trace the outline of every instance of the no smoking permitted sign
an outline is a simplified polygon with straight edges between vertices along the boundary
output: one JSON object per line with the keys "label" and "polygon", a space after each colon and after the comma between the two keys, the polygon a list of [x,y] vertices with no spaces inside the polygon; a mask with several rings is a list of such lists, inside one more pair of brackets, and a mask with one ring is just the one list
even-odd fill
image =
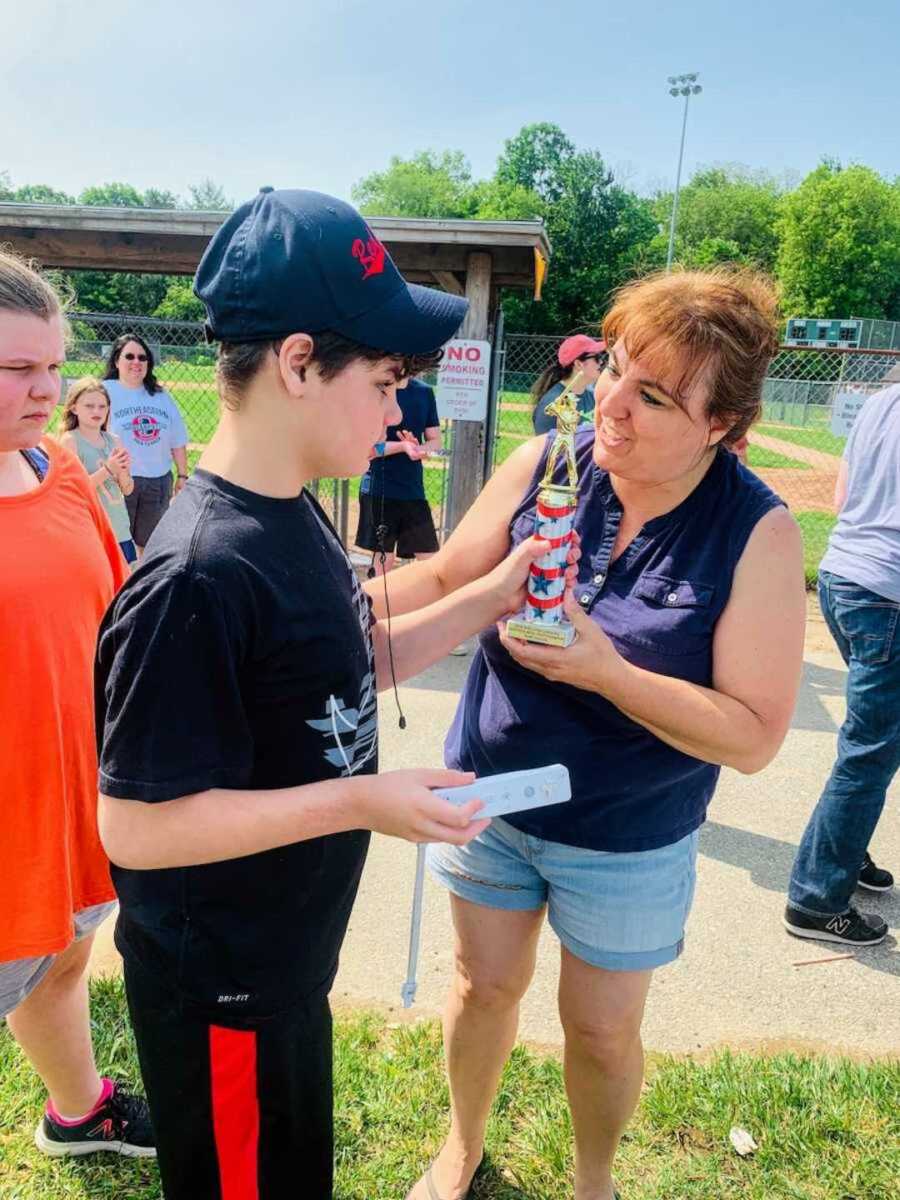
{"label": "no smoking permitted sign", "polygon": [[486,419],[490,376],[491,342],[479,340],[455,339],[448,343],[439,369],[436,390],[436,399],[439,416],[443,419],[482,421]]}

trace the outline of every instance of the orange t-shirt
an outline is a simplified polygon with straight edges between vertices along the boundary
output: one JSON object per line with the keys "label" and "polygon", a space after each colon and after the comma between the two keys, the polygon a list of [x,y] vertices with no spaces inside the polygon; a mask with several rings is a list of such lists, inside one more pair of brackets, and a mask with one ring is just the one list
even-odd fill
{"label": "orange t-shirt", "polygon": [[73,455],[48,439],[43,446],[51,461],[42,485],[20,496],[0,497],[0,962],[61,951],[73,940],[73,912],[115,898],[97,828],[97,755],[94,725],[93,668],[98,627],[106,608],[127,575],[127,567],[108,520],[83,467]]}

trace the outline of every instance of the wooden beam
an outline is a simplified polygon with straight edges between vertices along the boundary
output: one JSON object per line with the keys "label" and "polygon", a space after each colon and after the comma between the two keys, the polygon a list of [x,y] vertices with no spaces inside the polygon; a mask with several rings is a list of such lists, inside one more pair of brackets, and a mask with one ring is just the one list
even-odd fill
{"label": "wooden beam", "polygon": [[462,296],[465,294],[464,288],[457,277],[453,272],[441,270],[432,271],[432,276],[441,287],[446,291],[455,295]]}
{"label": "wooden beam", "polygon": [[42,266],[71,270],[83,269],[138,272],[153,274],[193,274],[207,243],[203,236],[174,238],[163,235],[143,235],[88,231],[50,230],[41,231],[30,229],[11,231],[0,228],[0,240],[26,256],[35,258]]}
{"label": "wooden beam", "polygon": [[[453,442],[449,482],[447,524],[449,531],[455,529],[478,495],[483,485],[484,440],[484,421],[458,421],[453,422]],[[469,300],[469,308],[459,336],[470,339],[486,339],[488,335],[490,301],[492,289],[492,256],[484,251],[475,250],[469,253],[466,280],[466,295]]]}
{"label": "wooden beam", "polygon": [[[209,239],[228,214],[183,211],[0,203],[0,243],[8,243],[49,267],[157,273],[192,274]],[[386,243],[401,272],[431,281],[437,272],[465,273],[471,251],[482,249],[492,254],[494,279],[506,286],[533,287],[535,248],[549,258],[550,246],[541,221],[520,222],[375,218],[368,218],[373,231]]]}
{"label": "wooden beam", "polygon": [[[429,244],[397,243],[389,240],[385,243],[398,269],[408,277],[412,271],[426,272],[433,275],[437,271],[447,271],[455,273],[464,279],[468,266],[469,256],[473,250],[482,247],[470,247],[463,244]],[[493,264],[493,274],[516,278],[518,285],[532,289],[534,284],[534,265],[533,250],[502,245],[490,248]]]}

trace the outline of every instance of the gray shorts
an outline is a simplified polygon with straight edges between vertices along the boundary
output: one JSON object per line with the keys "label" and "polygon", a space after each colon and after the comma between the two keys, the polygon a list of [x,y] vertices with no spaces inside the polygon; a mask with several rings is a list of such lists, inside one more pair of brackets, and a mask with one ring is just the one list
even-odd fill
{"label": "gray shorts", "polygon": [[135,476],[133,491],[125,498],[133,539],[137,547],[145,547],[153,531],[168,509],[172,493],[172,475],[169,473],[156,478]]}
{"label": "gray shorts", "polygon": [[[41,983],[58,954],[50,954],[43,956],[0,962],[0,1020],[15,1009]],[[79,941],[93,933],[117,907],[115,900],[84,909],[74,915],[74,941]]]}

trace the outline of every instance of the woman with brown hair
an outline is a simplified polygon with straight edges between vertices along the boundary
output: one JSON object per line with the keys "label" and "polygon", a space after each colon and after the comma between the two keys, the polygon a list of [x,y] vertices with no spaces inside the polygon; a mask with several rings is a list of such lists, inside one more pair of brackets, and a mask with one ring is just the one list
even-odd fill
{"label": "woman with brown hair", "polygon": [[[759,416],[763,381],[777,342],[776,298],[769,282],[758,274],[721,270],[652,276],[623,288],[602,326],[610,358],[597,384],[595,425],[574,435],[580,492],[575,522],[582,550],[578,580],[565,605],[579,637],[567,650],[515,641],[502,628],[483,631],[446,747],[447,764],[484,775],[563,762],[571,773],[573,800],[498,820],[465,847],[433,846],[430,868],[451,893],[458,965],[445,1015],[445,1043],[451,1095],[451,1130],[435,1161],[410,1194],[413,1200],[457,1200],[466,1194],[483,1152],[486,1121],[503,1066],[516,1037],[518,1005],[533,975],[538,935],[546,915],[561,943],[559,1010],[565,1033],[565,1078],[575,1131],[575,1200],[613,1200],[612,1164],[617,1144],[638,1100],[642,1079],[641,1019],[653,971],[680,955],[694,887],[698,834],[723,764],[750,774],[774,757],[788,729],[799,682],[806,607],[799,529],[779,499],[729,451]],[[536,500],[552,437],[523,444],[500,468],[439,554],[392,577],[391,612],[407,612],[489,570],[534,529]]]}
{"label": "woman with brown hair", "polygon": [[[107,360],[104,382],[111,405],[110,426],[130,455],[134,486],[126,500],[132,535],[139,557],[156,527],[168,509],[172,497],[179,493],[188,477],[187,430],[176,401],[157,381],[153,351],[138,334],[127,333],[120,336],[112,346]],[[173,462],[177,475],[173,489],[172,470]]]}
{"label": "woman with brown hair", "polygon": [[0,759],[3,769],[3,833],[0,850],[0,1013],[48,1091],[47,1105],[34,1137],[40,1150],[52,1156],[81,1155],[102,1150],[133,1156],[153,1156],[153,1137],[145,1103],[98,1073],[92,1050],[86,970],[94,932],[115,907],[115,896],[97,828],[97,760],[93,706],[93,663],[97,633],[103,613],[128,571],[94,489],[76,458],[44,433],[60,394],[60,367],[65,358],[66,326],[59,297],[47,281],[20,258],[0,251],[0,640],[4,656],[0,680]]}

